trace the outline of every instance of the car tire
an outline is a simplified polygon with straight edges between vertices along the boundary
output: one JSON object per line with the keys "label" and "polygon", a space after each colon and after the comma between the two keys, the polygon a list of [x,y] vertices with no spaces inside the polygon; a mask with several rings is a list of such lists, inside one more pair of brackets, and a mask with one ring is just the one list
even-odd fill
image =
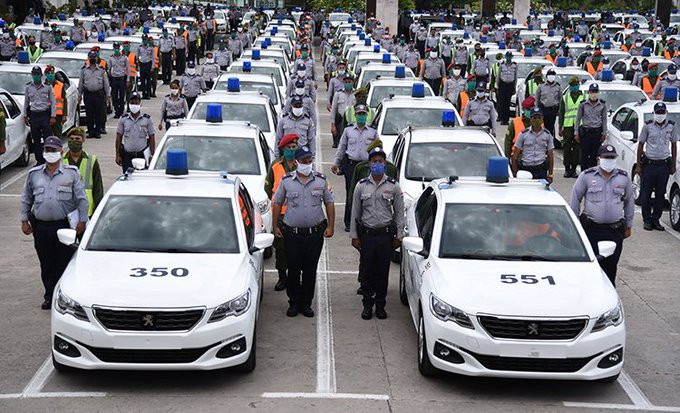
{"label": "car tire", "polygon": [[598,380],[599,382],[604,383],[615,383],[617,380],[620,374],[620,373],[615,374],[615,375]]}
{"label": "car tire", "polygon": [[408,306],[408,298],[407,293],[405,287],[405,275],[403,269],[404,264],[402,261],[400,265],[399,278],[399,296],[400,300],[403,305]]}
{"label": "car tire", "polygon": [[263,257],[266,259],[271,258],[273,254],[273,247],[268,247],[264,250]]}
{"label": "car tire", "polygon": [[669,199],[670,199],[669,215],[672,228],[677,231],[680,231],[680,189],[674,187],[671,192]]}
{"label": "car tire", "polygon": [[640,186],[641,188],[641,177],[636,171],[634,166],[631,174],[631,178],[633,189],[634,199],[635,205],[641,205]]}
{"label": "car tire", "polygon": [[30,161],[31,152],[30,149],[31,145],[30,140],[30,134],[29,137],[27,137],[25,142],[22,148],[22,152],[19,158],[15,161],[15,165],[19,167],[25,167],[29,165]]}
{"label": "car tire", "polygon": [[437,375],[437,369],[431,364],[427,350],[427,342],[423,318],[422,313],[419,315],[418,330],[418,368],[421,374],[426,377],[431,377]]}
{"label": "car tire", "polygon": [[56,361],[56,360],[53,354],[52,357],[52,361],[54,369],[59,373],[71,373],[78,370],[76,368],[62,364]]}
{"label": "car tire", "polygon": [[257,326],[255,325],[253,332],[252,344],[250,354],[247,360],[243,364],[236,366],[236,370],[243,373],[250,373],[255,370],[256,364],[256,332]]}

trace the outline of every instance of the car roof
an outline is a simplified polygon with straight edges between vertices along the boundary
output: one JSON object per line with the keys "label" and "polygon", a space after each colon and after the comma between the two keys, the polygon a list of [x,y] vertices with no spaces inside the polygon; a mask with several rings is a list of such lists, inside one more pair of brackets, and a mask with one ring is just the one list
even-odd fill
{"label": "car roof", "polygon": [[179,121],[166,131],[165,136],[183,136],[181,135],[196,136],[229,137],[259,138],[259,127],[248,122],[238,121],[208,122],[204,120],[192,119],[187,119]]}
{"label": "car roof", "polygon": [[148,170],[143,171],[136,171],[126,177],[121,177],[112,184],[106,195],[157,196],[190,197],[221,198],[233,198],[235,190],[235,185],[240,181],[234,176],[229,176],[225,179],[218,172],[191,172],[186,175],[174,176],[166,175],[164,170]]}
{"label": "car roof", "polygon": [[414,107],[426,109],[449,109],[453,108],[453,104],[441,97],[435,96],[428,96],[421,98],[415,98],[408,96],[397,96],[383,100],[383,110],[390,108],[412,108]]}
{"label": "car roof", "polygon": [[275,83],[271,76],[266,75],[262,74],[244,73],[240,72],[230,72],[228,73],[223,73],[218,77],[217,82],[226,82],[230,78],[237,78],[242,81],[247,82],[260,83],[275,84]]}
{"label": "car roof", "polygon": [[370,82],[371,88],[372,89],[376,87],[405,86],[410,86],[415,83],[421,83],[426,84],[424,80],[414,77],[409,77],[405,78],[385,78],[375,79]]}
{"label": "car roof", "polygon": [[196,102],[215,102],[219,103],[238,102],[246,104],[257,104],[268,105],[269,98],[257,92],[247,92],[243,91],[239,92],[232,92],[212,90],[198,96]]}
{"label": "car roof", "polygon": [[457,127],[453,128],[447,127],[412,127],[410,130],[410,143],[417,143],[453,142],[474,143],[479,143],[483,144],[496,145],[495,141],[491,135],[483,129],[476,127]]}
{"label": "car roof", "polygon": [[[636,109],[644,113],[650,113],[654,112],[654,105],[662,101],[656,100],[648,100],[641,103],[626,103],[620,107],[627,107],[632,109]],[[664,102],[666,106],[668,112],[676,113],[680,112],[680,102]]]}
{"label": "car roof", "polygon": [[85,43],[81,43],[77,45],[76,44],[75,50],[79,50],[86,49],[88,50],[95,46],[100,48],[101,49],[113,49],[113,43],[105,42],[89,42]]}
{"label": "car roof", "polygon": [[558,192],[548,188],[541,180],[510,178],[509,182],[504,184],[488,183],[484,177],[466,177],[458,180],[449,185],[447,178],[434,180],[430,185],[435,188],[440,194],[444,203],[472,203],[495,204],[536,205],[546,205],[567,206],[566,201]]}
{"label": "car roof", "polygon": [[587,81],[581,84],[581,89],[587,90],[590,85],[594,83],[599,85],[600,90],[636,90],[643,91],[638,87],[626,82],[612,81],[611,82],[605,81]]}
{"label": "car roof", "polygon": [[85,53],[73,51],[47,51],[42,54],[39,59],[51,57],[60,58],[69,58],[81,60],[87,60],[88,56],[88,53]]}
{"label": "car roof", "polygon": [[6,72],[19,73],[30,73],[34,66],[40,66],[44,70],[47,64],[36,63],[32,64],[24,64],[13,62],[3,62],[0,66],[0,71]]}

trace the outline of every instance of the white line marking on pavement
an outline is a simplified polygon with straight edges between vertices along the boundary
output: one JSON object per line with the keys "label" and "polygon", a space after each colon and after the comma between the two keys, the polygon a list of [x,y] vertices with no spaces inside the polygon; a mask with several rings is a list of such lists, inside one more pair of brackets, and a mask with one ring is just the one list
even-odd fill
{"label": "white line marking on pavement", "polygon": [[21,197],[21,194],[0,194],[0,197]]}
{"label": "white line marking on pavement", "polygon": [[39,369],[34,375],[24,389],[23,392],[24,397],[28,396],[32,396],[40,392],[51,375],[53,373],[54,369],[52,362],[51,354],[44,361]]}
{"label": "white line marking on pavement", "polygon": [[580,409],[608,409],[615,410],[638,411],[672,412],[680,412],[680,407],[662,406],[640,406],[629,404],[598,403],[565,402],[562,403],[566,407],[572,407]]}
{"label": "white line marking on pavement", "polygon": [[382,400],[386,401],[390,399],[388,395],[374,394],[365,394],[343,393],[295,393],[273,392],[266,392],[260,396],[264,398],[282,398],[289,399],[293,398],[298,399],[347,399],[370,400]]}
{"label": "white line marking on pavement", "polygon": [[0,191],[4,190],[8,187],[13,184],[20,179],[27,175],[31,168],[30,167],[26,167],[26,169],[9,179],[3,184],[0,187]]}
{"label": "white line marking on pavement", "polygon": [[[321,273],[323,272],[327,274],[358,274],[358,270],[353,270],[341,271],[331,270],[323,271],[317,270],[317,273]],[[278,270],[272,269],[266,269],[265,272],[268,273],[274,273],[278,274]]]}
{"label": "white line marking on pavement", "polygon": [[[665,232],[677,239],[680,240],[680,233],[679,233],[670,226],[664,222],[659,220],[660,224],[667,230],[663,232]],[[635,213],[640,215],[641,213],[641,207],[636,205],[635,208]]]}
{"label": "white line marking on pavement", "polygon": [[644,407],[652,406],[652,404],[637,385],[632,379],[626,372],[622,370],[617,380],[632,402],[637,406],[646,406]]}
{"label": "white line marking on pavement", "polygon": [[13,393],[11,394],[0,394],[0,399],[14,399],[21,398],[23,394],[19,393]]}

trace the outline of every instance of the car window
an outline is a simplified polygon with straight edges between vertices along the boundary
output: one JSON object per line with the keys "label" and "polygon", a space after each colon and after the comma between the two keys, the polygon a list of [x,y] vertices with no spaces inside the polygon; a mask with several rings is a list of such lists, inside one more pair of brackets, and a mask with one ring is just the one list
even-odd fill
{"label": "car window", "polygon": [[[232,102],[228,103],[219,103],[222,107],[222,116],[224,121],[246,121],[256,125],[264,132],[270,132],[270,126],[266,106],[261,104],[248,104]],[[217,102],[196,102],[194,110],[191,117],[193,119],[205,119],[208,104]]]}
{"label": "car window", "polygon": [[7,90],[10,94],[15,95],[24,95],[25,93],[26,85],[32,81],[31,72],[5,72],[0,75],[0,88]]}
{"label": "car window", "polygon": [[623,130],[622,129],[628,116],[630,112],[630,109],[626,108],[622,108],[613,116],[612,121],[612,126],[619,130]]}
{"label": "car window", "polygon": [[14,119],[19,116],[21,112],[19,108],[13,99],[6,93],[0,93],[0,99],[5,107],[9,113],[10,118]]}
{"label": "car window", "polygon": [[430,181],[437,178],[453,176],[485,176],[488,160],[491,156],[497,156],[501,155],[496,145],[490,144],[455,142],[441,142],[437,143],[411,143],[406,160],[405,179]]}
{"label": "car window", "polygon": [[625,125],[623,130],[632,132],[635,139],[637,139],[638,135],[638,122],[639,122],[637,113],[633,111],[631,111],[631,113]]}
{"label": "car window", "polygon": [[182,148],[187,150],[189,170],[205,171],[226,171],[232,174],[253,175],[261,175],[261,170],[254,139],[249,138],[227,137],[197,136],[169,136],[161,149],[155,169],[165,169],[167,160],[166,156],[169,149]]}
{"label": "car window", "polygon": [[262,132],[261,133],[260,131],[259,136],[260,145],[265,162],[265,165],[268,166],[271,164],[271,160],[270,155],[271,151],[264,136]]}
{"label": "car window", "polygon": [[423,240],[424,250],[429,252],[431,244],[434,227],[434,223],[436,214],[437,204],[436,196],[432,188],[428,188],[420,199],[416,211],[416,223],[419,235]]}
{"label": "car window", "polygon": [[253,210],[249,195],[242,182],[239,186],[238,198],[241,217],[243,221],[246,233],[247,244],[249,248],[253,245],[255,231],[254,227]]}
{"label": "car window", "polygon": [[396,135],[404,128],[409,125],[414,127],[425,126],[440,126],[442,121],[442,112],[446,109],[432,109],[413,107],[415,108],[390,108],[385,111],[383,125],[381,135]]}
{"label": "car window", "polygon": [[67,76],[75,79],[79,78],[82,69],[84,65],[85,61],[78,58],[59,57],[47,56],[39,59],[37,62],[41,64],[52,65],[61,69],[66,72]]}

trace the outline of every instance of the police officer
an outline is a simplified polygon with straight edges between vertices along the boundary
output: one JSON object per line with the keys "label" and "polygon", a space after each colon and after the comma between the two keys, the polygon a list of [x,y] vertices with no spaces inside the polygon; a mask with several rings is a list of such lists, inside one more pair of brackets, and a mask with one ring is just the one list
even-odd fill
{"label": "police officer", "polygon": [[10,38],[9,32],[4,32],[2,35],[2,40],[0,40],[0,61],[10,61],[16,54],[16,44],[14,40]]}
{"label": "police officer", "polygon": [[110,57],[108,62],[109,74],[111,79],[110,84],[112,99],[114,110],[114,118],[117,119],[121,117],[124,111],[125,105],[125,100],[127,82],[130,75],[130,65],[129,60],[126,56],[122,54],[120,48],[121,46],[119,42],[114,42],[113,46],[114,54]]}
{"label": "police officer", "polygon": [[83,146],[85,139],[85,131],[79,127],[75,127],[67,133],[69,151],[64,156],[63,160],[66,165],[72,165],[78,168],[81,176],[88,201],[88,217],[91,217],[102,199],[104,194],[104,190],[102,176],[100,166],[97,157],[84,151]]}
{"label": "police officer", "polygon": [[26,235],[33,234],[35,247],[40,263],[42,281],[45,289],[44,298],[41,309],[50,309],[55,286],[69,262],[75,250],[61,243],[57,237],[57,230],[69,227],[69,214],[76,211],[73,221],[77,222],[75,228],[78,235],[83,233],[88,217],[88,202],[79,171],[75,166],[63,165],[61,139],[49,135],[45,140],[43,147],[45,164],[35,167],[30,170],[22,192],[20,214],[22,232]]}
{"label": "police officer", "polygon": [[314,154],[316,150],[316,125],[304,108],[304,102],[302,98],[298,96],[294,96],[291,100],[291,109],[289,113],[284,113],[277,125],[276,134],[276,145],[277,147],[283,136],[290,133],[296,133],[299,137],[299,145],[307,147]]}
{"label": "police officer", "polygon": [[418,67],[420,59],[420,53],[415,47],[414,43],[410,42],[407,49],[404,53],[404,58],[403,60],[405,65],[412,70],[414,74],[418,75]]}
{"label": "police officer", "polygon": [[361,316],[365,321],[372,318],[374,303],[376,317],[384,320],[387,316],[385,309],[389,269],[392,252],[401,245],[404,226],[404,210],[402,190],[396,180],[387,176],[385,172],[386,153],[380,147],[375,147],[369,155],[370,175],[358,182],[353,194],[350,235],[352,246],[360,251],[361,287],[363,294],[363,309]]}
{"label": "police officer", "polygon": [[651,99],[662,99],[664,95],[665,91],[667,87],[671,87],[680,88],[680,79],[677,78],[677,66],[674,64],[672,64],[668,67],[666,77],[662,79],[657,82],[655,87],[652,92]]}
{"label": "police officer", "polygon": [[[337,63],[336,76],[332,77],[329,82],[328,89],[327,110],[330,111],[333,100],[335,94],[342,91],[344,88],[344,79],[347,74],[346,71],[346,62],[343,60]],[[306,65],[304,70],[306,71]],[[301,70],[299,67],[298,70]]]}
{"label": "police officer", "polygon": [[141,90],[143,99],[150,99],[151,91],[151,74],[152,68],[155,64],[155,56],[153,44],[149,40],[147,36],[143,36],[143,44],[139,46],[137,56],[139,63],[139,69],[141,84]]}
{"label": "police officer", "polygon": [[[574,213],[580,217],[581,222],[595,254],[599,254],[598,241],[613,241],[617,244],[614,254],[599,261],[600,265],[614,286],[617,266],[622,250],[623,239],[630,237],[635,209],[634,198],[632,183],[626,171],[616,168],[617,153],[614,147],[610,145],[604,145],[599,148],[599,166],[592,167],[582,172],[577,179],[572,191],[570,205]],[[583,211],[581,211],[581,202],[585,198]]]}
{"label": "police officer", "polygon": [[[355,113],[356,123],[348,125],[344,130],[340,139],[333,165],[331,169],[333,173],[339,174],[341,170],[345,180],[345,186],[346,194],[349,195],[351,181],[356,165],[361,162],[367,160],[367,148],[371,141],[376,140],[376,130],[367,125],[368,109],[365,104],[357,104],[355,107]],[[351,205],[348,198],[346,198],[344,217],[345,232],[349,231],[351,215]]]}
{"label": "police officer", "polygon": [[580,144],[580,166],[582,171],[597,165],[597,153],[601,144],[605,141],[607,134],[607,107],[605,102],[599,98],[599,84],[593,83],[589,87],[588,99],[581,102],[578,108],[575,123],[574,140]]}
{"label": "police officer", "polygon": [[177,76],[182,76],[184,73],[186,65],[187,51],[188,46],[187,39],[184,35],[184,29],[180,27],[177,32],[177,36],[174,37],[175,57],[175,67]]}
{"label": "police officer", "polygon": [[24,123],[31,128],[32,145],[37,164],[44,164],[42,141],[52,134],[51,127],[56,121],[56,99],[50,85],[42,82],[42,69],[38,66],[34,66],[31,71],[32,77],[32,82],[27,85],[25,90],[24,111]]}
{"label": "police officer", "polygon": [[552,136],[555,132],[555,123],[559,110],[560,101],[562,97],[562,87],[556,80],[556,73],[553,69],[549,69],[546,75],[546,82],[538,86],[536,94],[536,101],[543,114],[545,124],[545,128]]}
{"label": "police officer", "polygon": [[[155,132],[152,119],[149,114],[141,114],[141,96],[136,92],[131,94],[129,102],[129,112],[125,114],[119,119],[117,127],[115,148],[116,152],[116,164],[122,167],[123,172],[132,167],[132,159],[137,158],[144,158],[148,155],[149,159],[154,155],[155,149]],[[143,153],[148,149],[148,154]]]}
{"label": "police officer", "polygon": [[460,64],[454,64],[450,71],[450,75],[444,84],[444,87],[442,95],[453,104],[455,105],[458,101],[460,94],[466,90],[467,84],[466,78],[462,76],[462,69]]}
{"label": "police officer", "polygon": [[[279,150],[283,152],[283,155],[274,161],[268,169],[267,175],[265,181],[265,191],[272,202],[275,194],[284,176],[292,171],[296,169],[295,153],[298,147],[298,143],[299,137],[295,134],[288,134],[283,137],[279,143]],[[287,265],[286,261],[284,243],[282,238],[275,238],[273,246],[275,250],[275,267],[277,270],[279,278],[275,286],[275,291],[280,291],[286,288],[287,274]],[[286,205],[282,205],[281,210],[281,217],[279,220],[279,226],[281,226],[282,220],[285,215],[286,209]]]}
{"label": "police officer", "polygon": [[159,41],[159,49],[161,61],[161,78],[164,84],[169,84],[172,78],[173,56],[175,52],[175,43],[174,38],[169,35],[167,28],[163,28],[162,35]]}
{"label": "police officer", "polygon": [[474,100],[469,101],[469,102],[464,110],[463,121],[464,125],[475,126],[488,126],[491,130],[492,133],[495,137],[496,131],[496,122],[497,116],[495,108],[492,102],[487,97],[488,90],[487,92],[486,82],[476,82],[476,96]]}
{"label": "police officer", "polygon": [[[187,32],[188,49],[187,56],[187,60],[196,62],[197,50],[197,45],[199,34],[197,26],[197,22],[192,23],[194,24],[189,25]],[[209,50],[212,50],[212,44],[209,48]]]}
{"label": "police officer", "polygon": [[199,73],[205,82],[207,88],[211,90],[214,84],[220,74],[220,67],[215,61],[212,50],[205,53],[206,59],[204,63],[200,65],[199,69]]}
{"label": "police officer", "polygon": [[[640,174],[641,178],[640,194],[644,229],[664,231],[664,227],[659,222],[663,211],[666,187],[669,176],[675,173],[676,165],[678,136],[675,122],[667,120],[667,109],[665,103],[657,102],[654,106],[654,119],[647,122],[643,127],[638,139],[636,173]],[[654,201],[652,205],[652,191],[654,195]]]}
{"label": "police officer", "polygon": [[431,86],[435,95],[439,97],[442,80],[446,75],[446,71],[444,61],[439,57],[436,49],[431,49],[428,58],[424,60],[421,71],[420,76],[423,80]]}
{"label": "police officer", "polygon": [[291,77],[287,85],[286,93],[289,97],[293,95],[293,89],[295,88],[295,84],[299,79],[305,82],[307,92],[312,99],[312,100],[316,102],[316,86],[314,80],[307,76],[307,65],[303,63],[299,63],[296,68],[297,68],[295,77]]}
{"label": "police officer", "polygon": [[[323,237],[329,238],[333,236],[335,213],[333,194],[324,175],[313,171],[313,152],[305,147],[299,147],[295,154],[298,169],[285,175],[274,195],[273,216],[273,232],[276,237],[283,238],[288,269],[287,290],[289,301],[288,317],[294,317],[300,312],[307,317],[314,317],[314,312],[311,307],[315,287],[316,271],[323,244]],[[280,226],[279,221],[284,202],[287,208]],[[327,221],[322,205],[325,205]]]}
{"label": "police officer", "polygon": [[80,79],[78,86],[79,98],[79,102],[84,99],[84,103],[87,119],[88,136],[97,139],[101,138],[102,131],[105,131],[104,116],[105,101],[111,102],[111,94],[108,77],[105,70],[98,62],[97,52],[91,51],[88,54],[88,64],[81,69]]}
{"label": "police officer", "polygon": [[170,120],[186,118],[188,116],[189,108],[186,97],[180,94],[180,86],[179,81],[175,79],[170,83],[170,91],[171,93],[165,96],[161,105],[161,114],[158,129],[162,131],[163,129],[163,122],[167,130],[170,126]]}
{"label": "police officer", "polygon": [[228,48],[232,55],[232,61],[238,59],[243,52],[243,44],[241,40],[237,37],[237,33],[233,30],[230,35],[230,39],[228,44]]}
{"label": "police officer", "polygon": [[471,73],[475,74],[477,82],[488,82],[491,68],[490,60],[485,56],[485,50],[480,48],[476,52],[477,56],[473,63]]}
{"label": "police officer", "polygon": [[554,159],[553,155],[554,143],[552,135],[543,127],[544,118],[540,108],[536,107],[531,110],[531,127],[524,130],[519,136],[514,144],[512,168],[515,177],[519,169],[524,170],[532,173],[534,179],[547,179],[548,183],[553,181],[553,171]]}
{"label": "police officer", "polygon": [[463,39],[458,38],[456,42],[457,43],[456,48],[454,52],[453,63],[460,65],[461,69],[461,76],[465,77],[469,58],[469,52],[467,48],[463,43]]}
{"label": "police officer", "polygon": [[75,46],[85,41],[87,36],[87,33],[83,26],[83,22],[78,21],[78,19],[74,17],[73,22],[73,27],[70,34],[70,40],[74,42]]}
{"label": "police officer", "polygon": [[314,102],[308,94],[306,93],[305,82],[298,79],[295,83],[295,88],[292,95],[286,99],[283,111],[285,113],[290,112],[292,108],[292,102],[294,97],[297,96],[301,97],[303,100],[303,106],[305,110],[309,115],[312,120],[317,119],[316,112],[316,106]]}
{"label": "police officer", "polygon": [[224,42],[221,39],[218,50],[214,52],[215,62],[219,65],[221,70],[226,71],[228,67],[232,62],[232,52],[226,49]]}
{"label": "police officer", "polygon": [[306,76],[308,79],[315,80],[314,65],[314,60],[309,54],[309,47],[307,44],[303,44],[300,49],[300,56],[295,62],[296,66],[299,66],[300,64],[304,64],[306,68]]}
{"label": "police officer", "polygon": [[337,148],[342,132],[343,115],[348,107],[353,106],[356,102],[353,91],[354,81],[354,77],[350,74],[346,74],[343,79],[343,90],[334,94],[333,100],[331,106],[330,116],[331,124],[331,131],[333,138],[333,148]]}
{"label": "police officer", "polygon": [[186,98],[190,110],[198,95],[203,91],[207,90],[206,84],[203,78],[196,73],[195,62],[189,61],[187,65],[186,73],[182,75],[179,83],[181,92]]}
{"label": "police officer", "polygon": [[559,123],[561,127],[559,134],[562,138],[563,156],[563,161],[565,169],[564,178],[577,178],[576,169],[579,163],[580,144],[574,140],[575,129],[574,125],[578,108],[584,99],[584,95],[580,90],[578,78],[575,76],[570,79],[568,93],[565,94],[561,102],[559,113]]}
{"label": "police officer", "polygon": [[510,115],[510,101],[512,96],[515,92],[518,73],[518,68],[516,63],[511,60],[513,56],[511,51],[507,51],[505,55],[505,61],[500,63],[498,72],[497,93],[498,108],[499,122],[504,125],[508,124]]}

